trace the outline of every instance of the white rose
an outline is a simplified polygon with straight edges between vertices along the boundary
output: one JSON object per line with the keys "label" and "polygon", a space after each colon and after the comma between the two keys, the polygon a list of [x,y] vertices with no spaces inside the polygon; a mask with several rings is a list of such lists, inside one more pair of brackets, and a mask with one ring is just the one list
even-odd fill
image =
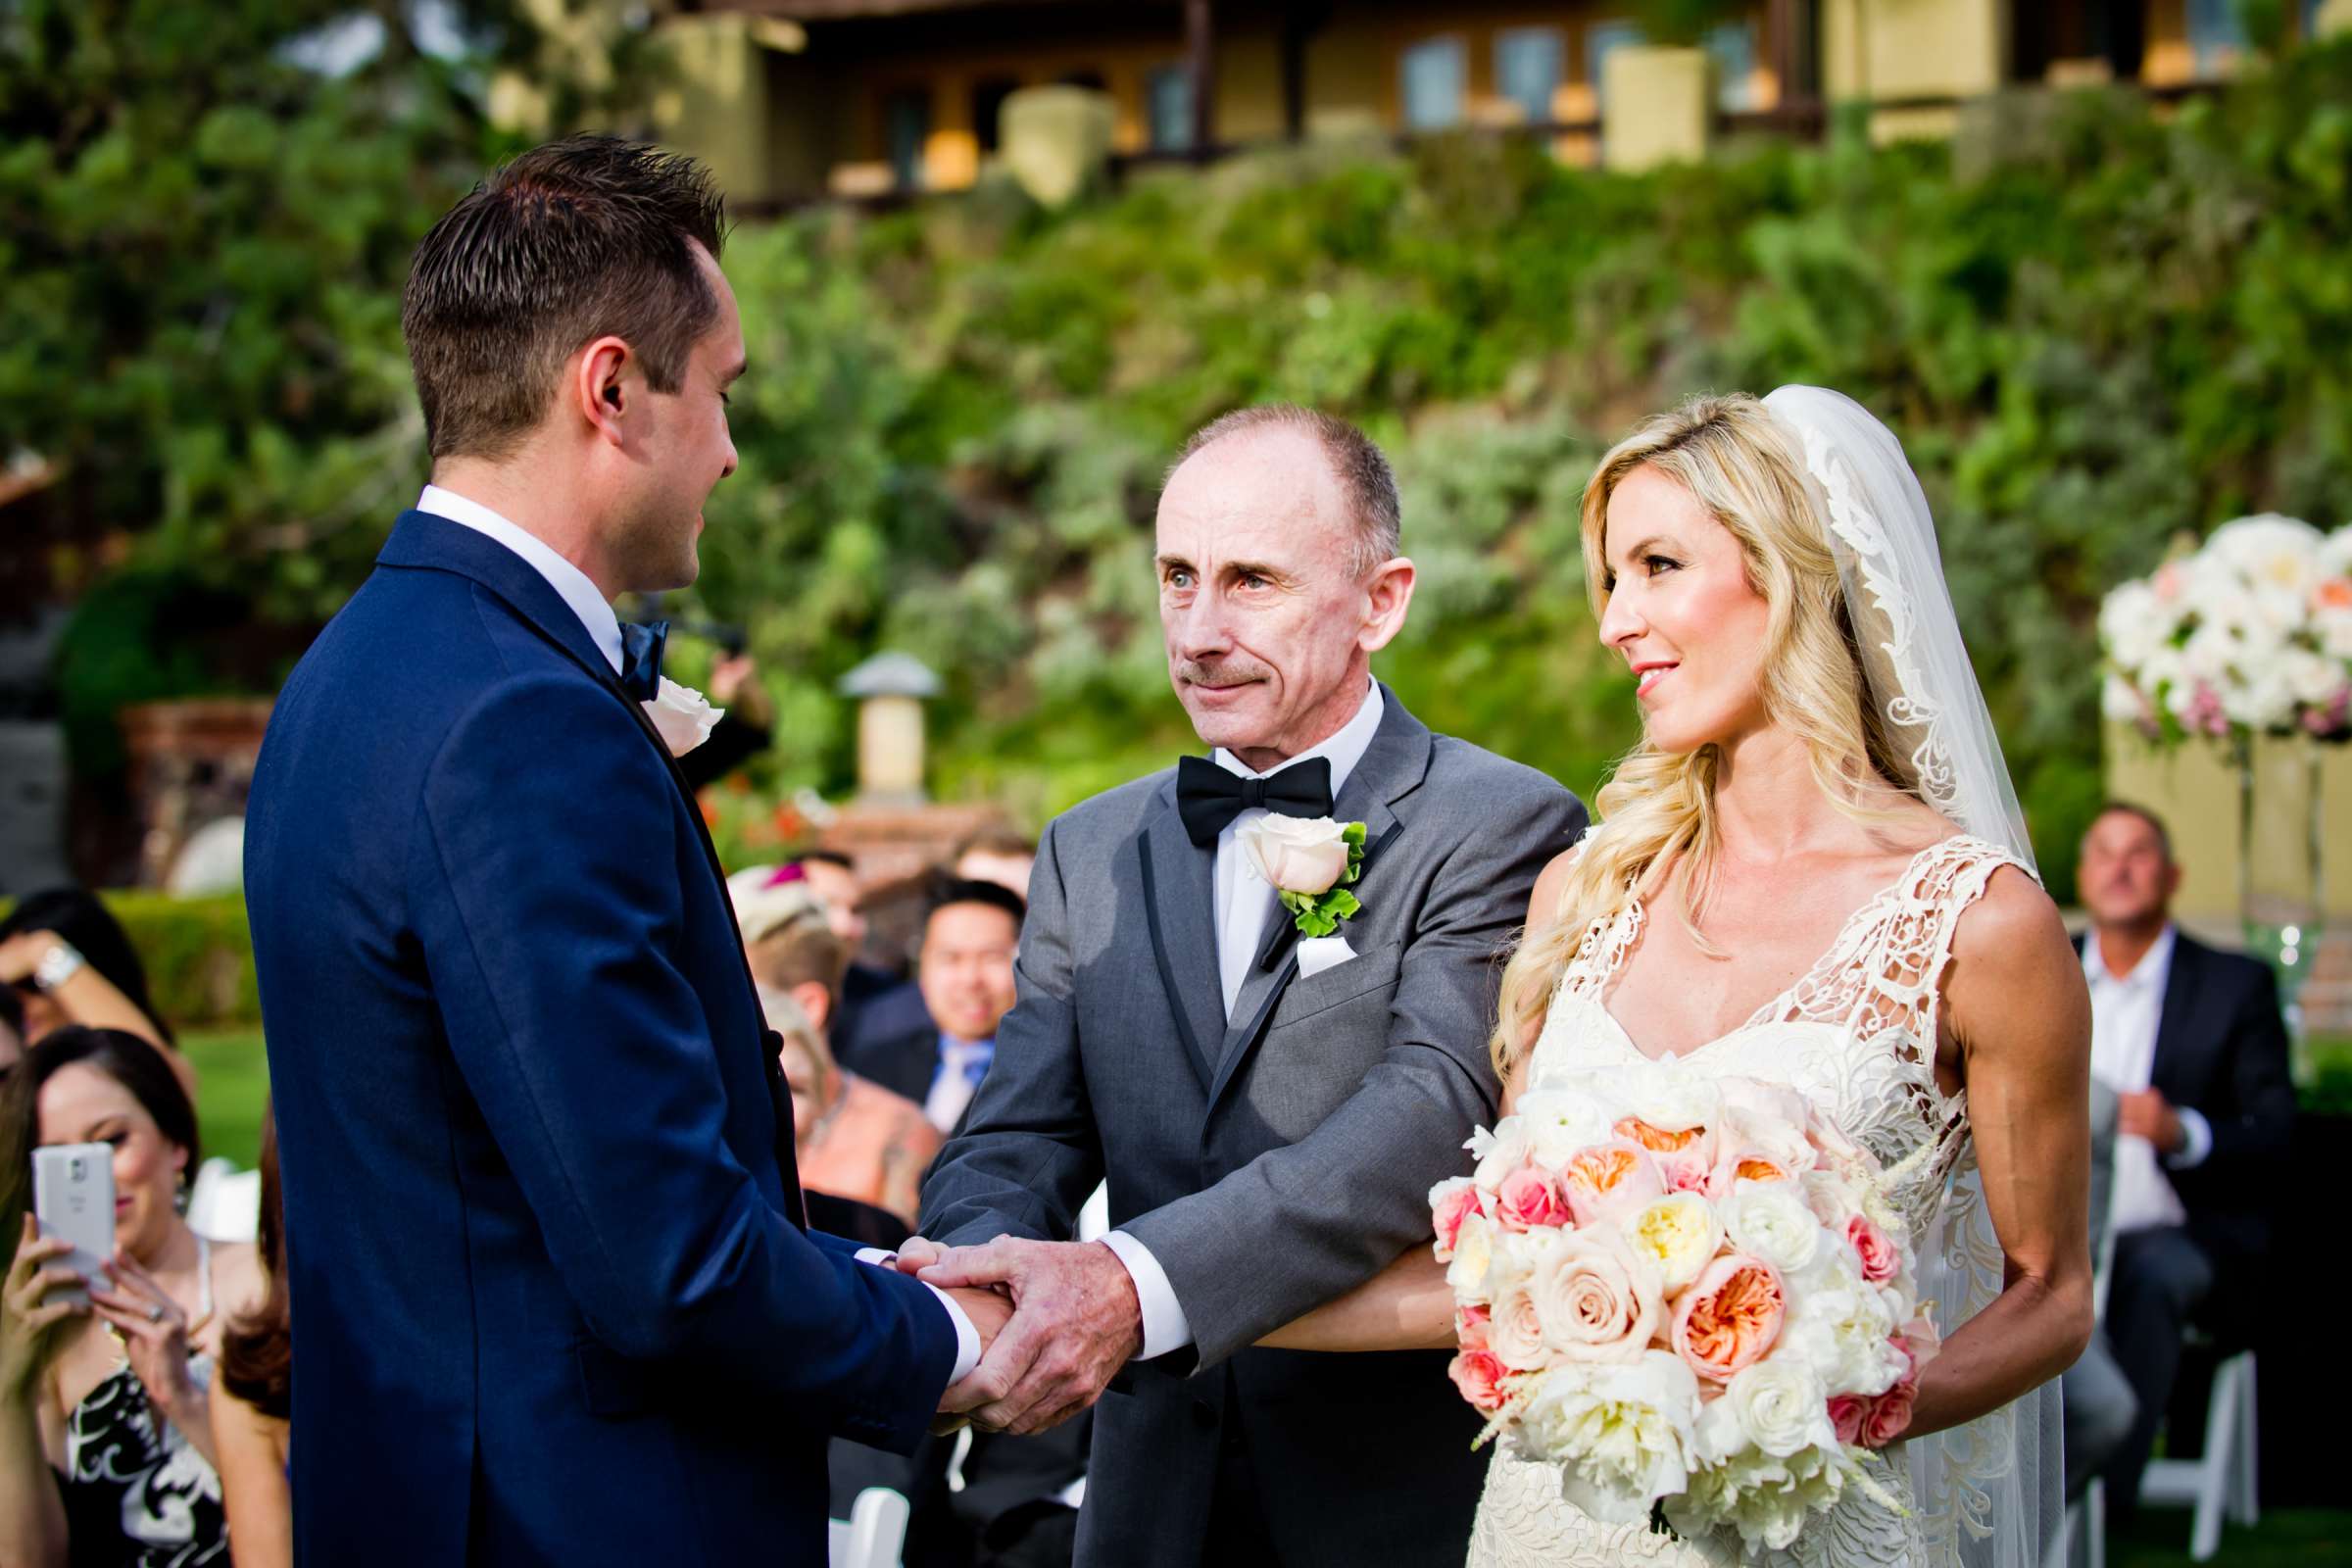
{"label": "white rose", "polygon": [[1529,1287],[1545,1345],[1571,1361],[1630,1363],[1642,1357],[1665,1315],[1661,1272],[1608,1232],[1553,1233],[1533,1264]]}
{"label": "white rose", "polygon": [[712,708],[702,693],[662,676],[657,698],[641,704],[672,757],[681,757],[706,742],[717,722],[724,717],[725,710]]}
{"label": "white rose", "polygon": [[[1716,1406],[1727,1407],[1741,1436],[1740,1446],[1753,1446],[1784,1460],[1808,1448],[1837,1446],[1836,1431],[1828,1416],[1828,1394],[1817,1372],[1801,1357],[1775,1354],[1737,1373],[1707,1414],[1714,1417]],[[1701,1441],[1706,1445],[1714,1421],[1702,1419]]]}
{"label": "white rose", "polygon": [[1743,1184],[1719,1205],[1724,1226],[1736,1249],[1771,1263],[1788,1281],[1807,1273],[1822,1252],[1823,1227],[1813,1212],[1787,1183]]}
{"label": "white rose", "polygon": [[2320,569],[2328,576],[2352,576],[2352,524],[2346,524],[2328,533],[2322,542],[2317,553]]}
{"label": "white rose", "polygon": [[1476,1186],[1489,1195],[1496,1194],[1503,1179],[1527,1161],[1530,1150],[1527,1124],[1519,1114],[1502,1119],[1493,1132],[1479,1128],[1465,1146],[1477,1160],[1473,1179]]}
{"label": "white rose", "polygon": [[1601,1098],[1579,1089],[1547,1088],[1523,1095],[1516,1103],[1513,1119],[1522,1123],[1528,1146],[1537,1161],[1553,1171],[1562,1167],[1581,1150],[1612,1139],[1613,1107]]}
{"label": "white rose", "polygon": [[1829,1392],[1873,1396],[1886,1393],[1903,1375],[1904,1357],[1890,1343],[1896,1320],[1885,1293],[1855,1278],[1820,1277],[1806,1290],[1797,1292],[1775,1355],[1795,1355],[1811,1366]]}
{"label": "white rose", "polygon": [[1663,1132],[1681,1132],[1712,1125],[1722,1113],[1722,1095],[1716,1081],[1673,1062],[1650,1063],[1631,1071],[1624,1083],[1625,1101],[1633,1115]]}
{"label": "white rose", "polygon": [[1461,1302],[1478,1303],[1488,1300],[1491,1281],[1494,1233],[1490,1222],[1484,1214],[1472,1213],[1464,1217],[1456,1235],[1453,1253],[1447,1266],[1446,1283]]}
{"label": "white rose", "polygon": [[1691,1284],[1714,1256],[1722,1241],[1722,1230],[1713,1208],[1700,1194],[1685,1192],[1660,1199],[1624,1220],[1623,1231],[1630,1248],[1658,1270],[1664,1295],[1671,1298]]}
{"label": "white rose", "polygon": [[2128,723],[2137,723],[2147,716],[2147,706],[2136,689],[2122,675],[2110,672],[2103,680],[2101,694],[2102,715],[2109,720]]}
{"label": "white rose", "polygon": [[1697,1385],[1690,1369],[1671,1353],[1651,1350],[1633,1363],[1580,1366],[1554,1373],[1521,1418],[1517,1443],[1524,1455],[1563,1465],[1562,1495],[1587,1515],[1610,1524],[1645,1521],[1657,1499],[1682,1494],[1690,1484]]}
{"label": "white rose", "polygon": [[1236,835],[1250,864],[1269,885],[1280,891],[1314,896],[1328,892],[1347,871],[1349,855],[1344,825],[1328,817],[1302,819],[1272,813]]}

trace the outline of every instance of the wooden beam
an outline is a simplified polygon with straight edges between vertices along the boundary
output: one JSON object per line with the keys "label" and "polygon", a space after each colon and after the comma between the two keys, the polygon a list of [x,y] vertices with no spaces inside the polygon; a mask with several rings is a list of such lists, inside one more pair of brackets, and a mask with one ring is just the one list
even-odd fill
{"label": "wooden beam", "polygon": [[1188,64],[1193,85],[1193,151],[1197,157],[1206,158],[1217,144],[1215,122],[1216,76],[1214,20],[1211,0],[1187,0],[1185,9]]}

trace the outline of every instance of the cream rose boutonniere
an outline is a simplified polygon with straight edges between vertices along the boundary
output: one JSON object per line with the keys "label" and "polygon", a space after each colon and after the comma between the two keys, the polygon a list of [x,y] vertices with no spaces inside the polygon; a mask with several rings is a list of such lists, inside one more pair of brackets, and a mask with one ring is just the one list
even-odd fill
{"label": "cream rose boutonniere", "polygon": [[657,698],[641,704],[672,757],[681,757],[706,742],[726,710],[713,708],[700,692],[662,676]]}
{"label": "cream rose boutonniere", "polygon": [[1274,889],[1302,936],[1310,938],[1331,936],[1340,922],[1360,912],[1360,901],[1347,888],[1361,875],[1366,830],[1362,822],[1340,823],[1328,817],[1302,819],[1273,813],[1237,835],[1253,867]]}

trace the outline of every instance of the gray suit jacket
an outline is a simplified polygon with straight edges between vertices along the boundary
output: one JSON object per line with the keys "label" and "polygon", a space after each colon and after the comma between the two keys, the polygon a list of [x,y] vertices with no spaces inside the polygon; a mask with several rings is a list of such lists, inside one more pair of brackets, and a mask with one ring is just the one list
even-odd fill
{"label": "gray suit jacket", "polygon": [[1018,964],[1018,1003],[1000,1027],[993,1068],[925,1186],[922,1234],[957,1246],[1011,1236],[1067,1240],[1085,1197],[1107,1174],[1112,1223],[1144,1242],[1165,1271],[1196,1337],[1193,1348],[1134,1370],[1101,1401],[1079,1552],[1081,1563],[1199,1563],[1221,1452],[1246,1446],[1272,1540],[1285,1564],[1460,1563],[1486,1459],[1468,1448],[1480,1423],[1449,1386],[1443,1352],[1341,1356],[1249,1348],[1263,1334],[1359,1284],[1429,1236],[1428,1188],[1469,1168],[1463,1139],[1494,1118],[1499,1090],[1487,1058],[1500,954],[1521,922],[1536,875],[1583,830],[1585,808],[1548,776],[1430,731],[1386,693],[1387,713],[1338,797],[1334,816],[1367,824],[1360,912],[1342,928],[1358,956],[1301,981],[1293,952],[1248,977],[1229,1021],[1222,1006],[1213,909],[1213,851],[1194,846],[1177,815],[1173,768],[1093,798],[1050,824],[1036,864]]}

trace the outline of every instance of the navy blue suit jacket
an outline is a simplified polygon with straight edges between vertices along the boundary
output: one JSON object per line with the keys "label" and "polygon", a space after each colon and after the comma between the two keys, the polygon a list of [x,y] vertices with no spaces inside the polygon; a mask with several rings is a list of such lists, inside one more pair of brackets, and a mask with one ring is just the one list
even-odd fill
{"label": "navy blue suit jacket", "polygon": [[825,1444],[832,1435],[907,1451],[921,1436],[956,1358],[954,1326],[916,1282],[852,1261],[853,1244],[805,1231],[774,1062],[714,854],[677,770],[571,611],[531,566],[494,540],[446,519],[404,514],[370,578],[299,663],[272,715],[251,793],[245,870],[283,1166],[295,1329],[291,1468],[297,1558],[316,1564],[824,1562]]}

